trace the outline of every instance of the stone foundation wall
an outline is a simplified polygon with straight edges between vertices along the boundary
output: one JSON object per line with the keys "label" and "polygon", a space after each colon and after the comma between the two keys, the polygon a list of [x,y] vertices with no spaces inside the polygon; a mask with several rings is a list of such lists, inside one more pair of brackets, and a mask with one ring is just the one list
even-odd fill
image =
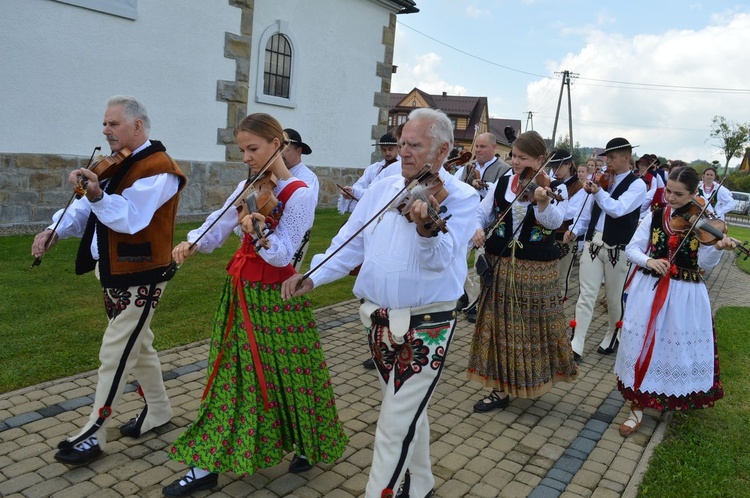
{"label": "stone foundation wall", "polygon": [[[50,224],[53,214],[64,207],[72,195],[72,185],[67,181],[70,171],[87,166],[88,157],[38,154],[7,154],[0,154],[0,234],[36,233],[39,229]],[[200,219],[209,213],[221,207],[227,198],[247,175],[247,168],[243,163],[233,162],[176,161],[189,181],[181,195],[179,213],[180,220]],[[360,177],[364,169],[321,167],[311,167],[321,181],[318,207],[336,207],[339,191],[336,184],[351,185]]]}

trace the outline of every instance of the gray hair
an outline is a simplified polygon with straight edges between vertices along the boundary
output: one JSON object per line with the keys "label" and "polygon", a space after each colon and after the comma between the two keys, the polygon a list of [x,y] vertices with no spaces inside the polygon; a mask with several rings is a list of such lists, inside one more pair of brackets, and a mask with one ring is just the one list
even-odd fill
{"label": "gray hair", "polygon": [[108,99],[106,103],[107,107],[115,106],[119,105],[123,106],[124,114],[126,118],[132,121],[139,119],[142,121],[144,129],[147,135],[150,130],[150,120],[146,108],[143,103],[133,96],[121,95],[117,95]]}
{"label": "gray hair", "polygon": [[441,144],[447,142],[449,151],[453,146],[453,127],[451,121],[443,111],[429,108],[420,108],[411,111],[408,117],[408,121],[417,120],[426,120],[431,122],[428,128],[428,134],[433,141],[432,153],[434,153]]}

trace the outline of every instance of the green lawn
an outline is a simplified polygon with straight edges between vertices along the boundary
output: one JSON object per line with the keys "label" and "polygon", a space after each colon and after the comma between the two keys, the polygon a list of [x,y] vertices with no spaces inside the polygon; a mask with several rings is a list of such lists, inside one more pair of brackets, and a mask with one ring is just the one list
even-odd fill
{"label": "green lawn", "polygon": [[673,497],[678,498],[733,497],[750,496],[750,380],[750,343],[746,336],[746,325],[750,320],[750,308],[729,307],[720,309],[716,316],[716,323],[722,380],[726,396],[710,409],[676,413],[669,427],[666,438],[657,448],[642,482],[639,497]]}
{"label": "green lawn", "polygon": [[[733,237],[743,242],[749,241],[750,241],[750,232],[750,228],[738,227],[734,226],[730,226],[728,230],[728,234]],[[745,272],[750,274],[750,258],[746,260],[744,255],[741,255],[737,260],[737,266]],[[750,242],[748,244],[746,247],[750,248]]]}
{"label": "green lawn", "polygon": [[[0,340],[4,346],[0,351],[0,393],[97,368],[99,364],[98,351],[106,320],[103,308],[101,287],[92,274],[75,276],[73,264],[79,241],[75,239],[62,240],[46,255],[41,266],[31,269],[30,249],[33,236],[0,237],[0,252],[5,270],[0,285]],[[211,254],[197,254],[186,262],[168,285],[152,324],[156,335],[155,346],[161,350],[209,338],[214,313],[225,277],[225,268],[240,239],[232,236],[223,247]],[[345,219],[333,209],[318,210],[309,248],[303,270],[308,269],[311,256],[325,250]],[[314,290],[310,296],[314,306],[318,308],[353,298],[351,290],[355,278],[348,277]],[[176,240],[183,240],[189,230],[198,227],[200,223],[178,225]]]}

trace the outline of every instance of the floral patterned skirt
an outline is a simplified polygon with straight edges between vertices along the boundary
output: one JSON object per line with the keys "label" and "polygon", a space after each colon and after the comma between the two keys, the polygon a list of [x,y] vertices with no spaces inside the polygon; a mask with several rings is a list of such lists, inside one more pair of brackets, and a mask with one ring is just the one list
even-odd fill
{"label": "floral patterned skirt", "polygon": [[[176,441],[170,451],[170,457],[185,464],[215,472],[232,472],[249,476],[258,469],[277,465],[289,451],[306,456],[311,463],[322,462],[330,463],[341,457],[348,441],[337,413],[330,377],[310,303],[302,297],[283,302],[280,295],[281,285],[242,281],[241,289],[247,302],[254,340],[249,339],[239,297],[234,292],[234,277],[228,276],[216,315],[209,356],[207,376],[209,385],[196,419]],[[261,391],[257,363],[254,359],[253,342],[257,344],[256,352],[267,388]]]}
{"label": "floral patterned skirt", "polygon": [[555,381],[572,382],[576,377],[578,371],[574,359],[563,311],[563,301],[558,282],[558,260],[546,262],[514,259],[487,254],[488,261],[493,267],[493,282],[491,287],[483,287],[478,303],[478,314],[470,350],[467,378],[481,383],[486,387],[504,391],[513,396],[524,398],[536,398],[549,390]]}

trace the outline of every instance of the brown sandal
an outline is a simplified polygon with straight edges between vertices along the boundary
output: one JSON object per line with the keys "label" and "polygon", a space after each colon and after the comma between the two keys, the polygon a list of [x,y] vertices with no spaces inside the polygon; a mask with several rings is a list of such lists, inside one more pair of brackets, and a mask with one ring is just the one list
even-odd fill
{"label": "brown sandal", "polygon": [[621,424],[619,428],[619,432],[621,436],[627,438],[636,432],[641,426],[643,418],[643,410],[632,403],[630,409],[630,413],[626,421]]}

